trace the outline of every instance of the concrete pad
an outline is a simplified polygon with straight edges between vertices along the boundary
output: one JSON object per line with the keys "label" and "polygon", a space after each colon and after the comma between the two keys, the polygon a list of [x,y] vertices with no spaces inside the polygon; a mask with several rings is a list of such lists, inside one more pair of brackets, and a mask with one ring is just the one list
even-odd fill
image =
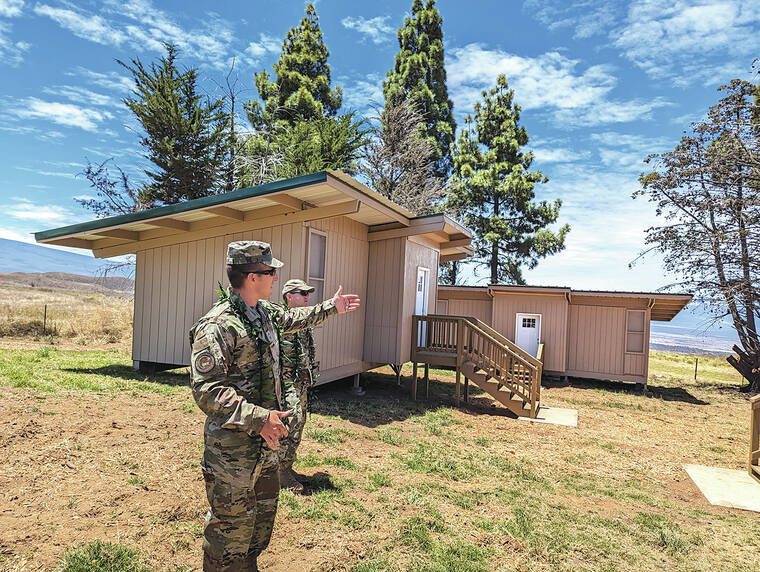
{"label": "concrete pad", "polygon": [[734,470],[722,468],[710,467],[690,464],[683,467],[710,504],[752,511],[760,512],[760,484],[749,475],[747,470]]}
{"label": "concrete pad", "polygon": [[539,406],[536,418],[522,417],[517,418],[520,420],[538,423],[545,423],[564,426],[577,427],[578,421],[578,411],[573,409]]}

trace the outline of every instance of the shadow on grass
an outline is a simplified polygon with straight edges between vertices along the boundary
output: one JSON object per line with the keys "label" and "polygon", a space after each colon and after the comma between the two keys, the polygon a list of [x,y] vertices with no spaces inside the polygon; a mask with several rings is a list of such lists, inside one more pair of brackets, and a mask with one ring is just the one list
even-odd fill
{"label": "shadow on grass", "polygon": [[332,481],[330,475],[324,472],[318,472],[311,476],[299,475],[298,480],[304,485],[304,489],[301,495],[308,496],[322,491],[331,490],[340,490]]}
{"label": "shadow on grass", "polygon": [[[551,388],[572,387],[582,389],[589,389],[602,392],[644,396],[639,385],[629,382],[569,377],[567,382],[557,379],[546,378],[542,379],[542,387]],[[653,397],[667,401],[677,401],[697,405],[708,405],[709,402],[701,400],[682,388],[647,385],[647,389]]]}
{"label": "shadow on grass", "polygon": [[95,374],[107,377],[123,379],[124,380],[157,383],[170,386],[189,386],[189,376],[185,368],[169,371],[165,371],[149,374],[139,372],[126,365],[115,364],[96,368],[62,368],[61,371],[83,374]]}
{"label": "shadow on grass", "polygon": [[[312,411],[319,414],[335,416],[368,427],[373,428],[420,415],[443,408],[454,407],[455,382],[451,381],[442,381],[430,375],[429,397],[425,399],[425,387],[421,373],[418,382],[418,401],[411,400],[411,375],[401,375],[401,386],[397,385],[395,375],[377,372],[361,373],[361,384],[367,393],[360,398],[351,394],[352,378],[335,381],[318,387],[312,395],[316,398],[311,403]],[[462,399],[460,408],[474,414],[483,414],[505,416],[512,415],[506,409],[494,404],[486,393],[471,382],[469,387],[470,403],[466,405]]]}

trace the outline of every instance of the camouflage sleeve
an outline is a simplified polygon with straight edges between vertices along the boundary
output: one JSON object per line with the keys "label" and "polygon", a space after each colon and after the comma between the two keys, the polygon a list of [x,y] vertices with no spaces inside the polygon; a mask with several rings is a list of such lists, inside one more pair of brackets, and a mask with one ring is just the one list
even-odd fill
{"label": "camouflage sleeve", "polygon": [[338,313],[332,298],[314,306],[310,306],[286,309],[278,305],[273,305],[275,317],[282,329],[286,333],[303,330],[314,327],[322,323],[329,317]]}
{"label": "camouflage sleeve", "polygon": [[294,411],[293,416],[297,415],[295,410],[300,409],[300,400],[296,390],[293,377],[294,371],[294,338],[297,334],[296,333],[282,334],[280,352],[281,362],[281,377],[285,404],[288,409]]}
{"label": "camouflage sleeve", "polygon": [[228,377],[229,369],[232,362],[235,341],[233,333],[228,331],[216,322],[208,322],[193,332],[193,339],[190,365],[191,373],[191,384],[193,396],[200,409],[209,416],[216,419],[222,428],[245,431],[251,435],[258,435],[269,415],[269,410],[247,401],[237,390],[234,384],[230,383]]}

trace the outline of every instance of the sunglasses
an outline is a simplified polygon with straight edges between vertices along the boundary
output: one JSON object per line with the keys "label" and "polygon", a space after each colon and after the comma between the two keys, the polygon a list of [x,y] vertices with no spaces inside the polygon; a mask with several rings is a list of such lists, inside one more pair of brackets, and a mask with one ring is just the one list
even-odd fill
{"label": "sunglasses", "polygon": [[248,273],[251,274],[264,275],[273,276],[277,273],[277,269],[276,268],[272,268],[268,270],[257,271],[251,272]]}
{"label": "sunglasses", "polygon": [[302,290],[293,290],[292,289],[291,294],[298,294],[304,296],[309,296],[310,292]]}

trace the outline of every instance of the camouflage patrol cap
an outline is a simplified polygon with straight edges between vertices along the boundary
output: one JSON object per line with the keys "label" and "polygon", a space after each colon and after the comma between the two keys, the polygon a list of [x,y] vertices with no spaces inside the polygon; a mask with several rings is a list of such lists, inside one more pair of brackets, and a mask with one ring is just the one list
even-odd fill
{"label": "camouflage patrol cap", "polygon": [[228,244],[226,262],[228,265],[263,264],[275,268],[283,267],[284,263],[273,257],[271,252],[271,248],[268,243],[256,241],[236,241]]}
{"label": "camouflage patrol cap", "polygon": [[315,291],[315,288],[307,283],[300,279],[293,279],[289,280],[283,285],[282,292],[284,298],[285,294],[291,292],[295,290],[300,290],[310,292],[310,293]]}

